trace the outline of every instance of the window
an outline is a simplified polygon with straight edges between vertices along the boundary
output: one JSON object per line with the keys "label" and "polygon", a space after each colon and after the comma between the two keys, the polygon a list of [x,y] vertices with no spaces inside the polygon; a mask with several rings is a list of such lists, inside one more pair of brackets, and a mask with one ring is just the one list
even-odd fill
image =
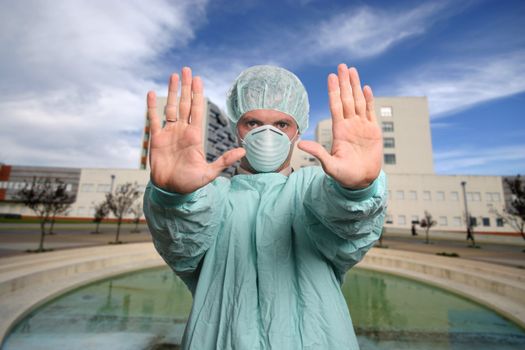
{"label": "window", "polygon": [[394,123],[392,122],[382,122],[382,128],[383,132],[393,132],[394,130]]}
{"label": "window", "polygon": [[93,184],[85,183],[87,184],[82,184],[81,188],[81,192],[93,192],[94,190],[94,184]]}
{"label": "window", "polygon": [[439,201],[444,201],[445,199],[445,195],[443,191],[437,191],[436,194],[436,200]]}
{"label": "window", "polygon": [[417,200],[417,192],[412,190],[410,191],[409,191],[408,195],[408,199],[413,200]]}
{"label": "window", "polygon": [[483,226],[490,226],[490,218],[486,217],[484,217],[483,216],[482,221]]}
{"label": "window", "polygon": [[384,163],[387,164],[396,164],[396,158],[395,154],[384,154]]}
{"label": "window", "polygon": [[504,226],[504,222],[502,218],[496,218],[496,224],[498,227],[502,227]]}
{"label": "window", "polygon": [[0,189],[6,189],[7,187],[7,182],[5,181],[0,181]]}
{"label": "window", "polygon": [[456,227],[462,226],[462,222],[461,217],[456,216],[452,218],[452,225]]}
{"label": "window", "polygon": [[393,222],[393,220],[392,215],[388,214],[387,214],[385,218],[385,223],[388,224],[392,224]]}
{"label": "window", "polygon": [[111,185],[109,184],[100,184],[98,185],[97,186],[97,192],[109,192],[111,188]]}
{"label": "window", "polygon": [[485,195],[486,201],[489,202],[499,202],[500,200],[500,194],[497,192],[486,192]]}
{"label": "window", "polygon": [[399,200],[404,200],[404,191],[400,190],[401,191],[396,191],[396,199]]}
{"label": "window", "polygon": [[412,215],[411,219],[412,223],[416,223],[419,222],[419,216],[417,215]]}
{"label": "window", "polygon": [[66,187],[66,192],[70,192],[72,189],[72,184],[67,184]]}
{"label": "window", "polygon": [[467,201],[480,202],[481,200],[481,196],[480,192],[467,192]]}
{"label": "window", "polygon": [[430,191],[423,191],[423,200],[427,201],[431,201],[431,195]]}
{"label": "window", "polygon": [[477,225],[477,219],[476,217],[472,217],[471,215],[470,220],[470,226],[476,227]]}
{"label": "window", "polygon": [[405,215],[398,215],[398,225],[405,225],[406,223],[406,219]]}
{"label": "window", "polygon": [[450,200],[453,201],[458,201],[459,199],[459,195],[457,191],[454,191],[450,192]]}
{"label": "window", "polygon": [[383,144],[384,148],[394,148],[395,146],[395,139],[390,137],[387,137],[383,138]]}
{"label": "window", "polygon": [[383,117],[391,117],[392,115],[392,107],[381,107],[380,110],[380,115]]}
{"label": "window", "polygon": [[439,216],[439,217],[438,221],[440,226],[446,226],[448,225],[448,221],[446,216]]}

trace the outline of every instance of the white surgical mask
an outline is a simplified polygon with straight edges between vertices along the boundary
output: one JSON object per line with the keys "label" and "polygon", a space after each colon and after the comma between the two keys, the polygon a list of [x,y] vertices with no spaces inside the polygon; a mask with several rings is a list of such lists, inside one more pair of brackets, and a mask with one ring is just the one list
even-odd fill
{"label": "white surgical mask", "polygon": [[272,172],[278,169],[287,159],[290,149],[291,142],[286,133],[271,125],[263,125],[252,130],[246,134],[244,139],[241,139],[242,144],[246,151],[246,157],[252,168],[261,173]]}

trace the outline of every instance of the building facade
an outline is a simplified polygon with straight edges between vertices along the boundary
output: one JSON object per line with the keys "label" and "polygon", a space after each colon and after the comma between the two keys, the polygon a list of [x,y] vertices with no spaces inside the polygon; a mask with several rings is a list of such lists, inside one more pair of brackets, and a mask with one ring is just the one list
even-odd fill
{"label": "building facade", "polygon": [[[432,145],[427,97],[375,97],[375,112],[383,134],[383,169],[388,175],[389,202],[385,226],[394,228],[409,229],[413,223],[422,219],[425,211],[429,212],[437,223],[437,229],[444,231],[466,231],[467,210],[476,231],[481,232],[507,232],[512,230],[496,217],[495,211],[502,212],[505,207],[505,196],[502,176],[438,175],[434,173]],[[331,119],[326,119],[319,123],[316,130],[317,141],[329,151],[332,143]],[[466,182],[463,190],[462,182]]]}
{"label": "building facade", "polygon": [[[376,113],[383,132],[384,144],[384,169],[388,175],[389,201],[385,227],[409,230],[413,222],[422,219],[425,211],[429,212],[437,223],[437,228],[442,231],[466,232],[467,213],[475,225],[475,231],[491,233],[512,232],[512,228],[496,218],[495,211],[502,212],[507,198],[510,194],[505,192],[502,176],[440,175],[434,173],[431,135],[427,100],[423,97],[377,97],[376,102]],[[149,180],[148,162],[149,124],[145,123],[140,169],[84,169],[12,166],[3,165],[0,169],[0,214],[5,213],[32,215],[15,197],[15,193],[34,177],[57,177],[68,184],[68,190],[76,195],[76,200],[66,217],[89,219],[93,217],[95,206],[104,200],[106,194],[118,186],[128,182],[137,183],[142,192]],[[206,99],[206,115],[203,128],[207,161],[212,161],[229,149],[236,146],[236,138],[229,126],[228,120],[217,106]],[[319,123],[316,130],[317,141],[330,151],[332,141],[331,120],[327,119]],[[292,165],[296,169],[306,166],[318,165],[318,161],[311,155],[296,148],[292,160]],[[158,112],[162,116],[166,99],[159,97]],[[224,175],[232,176],[234,167],[226,170]]]}

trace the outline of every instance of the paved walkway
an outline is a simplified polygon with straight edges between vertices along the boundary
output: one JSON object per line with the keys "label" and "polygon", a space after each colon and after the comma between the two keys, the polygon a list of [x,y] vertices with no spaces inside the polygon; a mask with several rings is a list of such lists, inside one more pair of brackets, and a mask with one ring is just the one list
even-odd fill
{"label": "paved walkway", "polygon": [[[430,233],[430,244],[426,244],[424,232],[414,237],[408,231],[398,230],[390,230],[385,234],[383,245],[392,249],[416,252],[436,255],[437,253],[458,254],[461,258],[486,262],[520,268],[525,268],[525,241],[520,237],[513,237],[482,235],[477,235],[477,242],[480,248],[470,248],[466,241],[464,235],[437,231]],[[100,234],[90,233],[96,228],[92,222],[84,224],[56,224],[55,229],[56,234],[45,236],[44,248],[58,250],[83,247],[108,245],[108,242],[115,241],[116,224],[104,224],[100,226]],[[0,258],[10,256],[29,254],[25,251],[37,249],[40,236],[38,224],[12,224],[0,223]],[[134,232],[135,224],[124,224],[121,229],[120,240],[126,243],[150,242],[151,238],[147,226],[143,224],[139,225],[139,233]]]}

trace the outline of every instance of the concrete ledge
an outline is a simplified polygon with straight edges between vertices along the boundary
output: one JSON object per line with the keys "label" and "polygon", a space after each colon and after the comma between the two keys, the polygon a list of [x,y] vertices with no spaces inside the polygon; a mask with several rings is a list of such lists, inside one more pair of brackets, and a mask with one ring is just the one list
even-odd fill
{"label": "concrete ledge", "polygon": [[[13,326],[33,309],[63,293],[94,281],[136,270],[164,266],[164,263],[153,247],[152,243],[137,243],[117,246],[93,247],[0,259],[0,342],[2,342]],[[447,290],[478,302],[492,309],[525,328],[525,275],[522,270],[462,259],[442,257],[390,249],[381,249],[373,248],[358,267],[397,275],[421,281]]]}
{"label": "concrete ledge", "polygon": [[451,258],[397,250],[375,248],[368,253],[358,267],[392,274],[423,282],[449,291],[475,301],[491,309],[514,322],[525,329],[525,275],[523,270],[481,262],[456,258]]}
{"label": "concrete ledge", "polygon": [[154,249],[152,243],[138,243],[115,246],[108,246],[85,248],[6,258],[0,259],[0,344],[4,342],[5,337],[16,323],[27,315],[31,310],[64,293],[92,282],[131,271],[155,267],[163,266],[164,262]]}

